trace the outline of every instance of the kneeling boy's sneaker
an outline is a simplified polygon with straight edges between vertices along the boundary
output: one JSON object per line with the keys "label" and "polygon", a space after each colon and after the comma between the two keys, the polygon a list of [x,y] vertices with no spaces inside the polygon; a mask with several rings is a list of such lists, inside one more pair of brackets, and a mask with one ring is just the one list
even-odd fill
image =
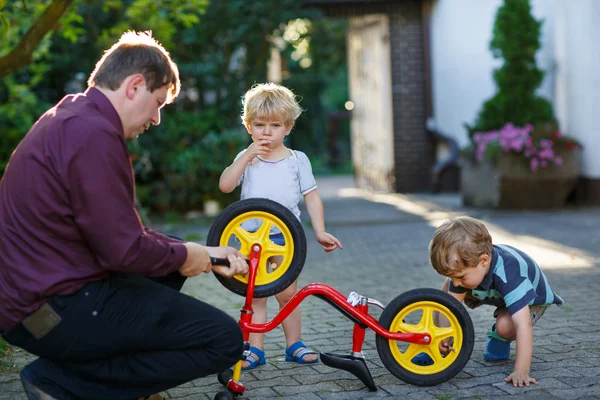
{"label": "kneeling boy's sneaker", "polygon": [[486,345],[483,356],[485,361],[498,361],[508,359],[510,355],[510,342],[501,337],[495,330],[495,323],[491,329],[488,333],[488,337]]}

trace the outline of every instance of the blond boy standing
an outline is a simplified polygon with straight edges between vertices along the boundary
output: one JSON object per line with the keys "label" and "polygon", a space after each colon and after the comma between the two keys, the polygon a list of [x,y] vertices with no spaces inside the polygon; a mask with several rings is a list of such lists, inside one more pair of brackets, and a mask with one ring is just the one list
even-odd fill
{"label": "blond boy standing", "polygon": [[[315,235],[326,253],[343,247],[338,239],[325,231],[323,204],[319,195],[308,157],[302,152],[289,149],[284,144],[284,140],[290,133],[296,120],[302,111],[292,91],[280,85],[272,83],[254,85],[243,97],[243,111],[242,120],[253,142],[248,148],[239,153],[233,163],[222,173],[219,184],[220,190],[226,193],[232,192],[238,185],[242,185],[241,199],[252,198],[268,198],[286,206],[300,220],[299,199],[303,196]],[[314,363],[318,361],[317,353],[306,346],[301,340],[301,314],[298,306],[282,324],[286,338],[286,360],[304,364]],[[254,333],[250,335],[251,355],[243,362],[243,370],[252,369],[267,362],[263,350],[264,334]],[[265,323],[267,319],[266,298],[258,298],[253,301],[253,323]],[[275,296],[281,309],[297,292],[297,280],[286,289]],[[272,231],[270,237],[274,243],[284,245],[282,233]],[[251,232],[252,226],[244,226]]]}

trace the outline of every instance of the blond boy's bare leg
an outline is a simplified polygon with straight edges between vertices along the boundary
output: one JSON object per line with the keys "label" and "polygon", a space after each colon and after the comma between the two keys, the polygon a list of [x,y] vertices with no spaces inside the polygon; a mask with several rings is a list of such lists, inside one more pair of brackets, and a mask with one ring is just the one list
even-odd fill
{"label": "blond boy's bare leg", "polygon": [[[286,348],[288,348],[297,342],[301,340],[301,310],[298,305],[282,323],[286,339]],[[297,292],[298,280],[296,279],[290,286],[280,293],[276,295],[277,301],[278,299],[280,309],[284,307]],[[318,354],[305,354],[302,358],[307,362],[315,361],[318,357]]]}
{"label": "blond boy's bare leg", "polygon": [[[252,304],[254,314],[252,316],[252,323],[259,324],[263,324],[267,322],[267,298],[254,298]],[[255,347],[261,350],[265,349],[264,348],[264,333],[250,333],[249,340],[250,346]],[[242,364],[242,368],[246,368],[250,365],[250,361],[244,361]],[[255,359],[258,360],[259,358],[257,354],[254,354]]]}

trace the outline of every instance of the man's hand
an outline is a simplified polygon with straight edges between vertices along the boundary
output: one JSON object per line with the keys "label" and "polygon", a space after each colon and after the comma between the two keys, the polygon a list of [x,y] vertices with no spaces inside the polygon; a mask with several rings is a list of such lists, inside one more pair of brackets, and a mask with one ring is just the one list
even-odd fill
{"label": "man's hand", "polygon": [[322,245],[325,252],[330,252],[334,250],[339,247],[341,249],[343,248],[341,242],[334,236],[326,232],[322,232],[317,235],[317,241]]}
{"label": "man's hand", "polygon": [[538,384],[537,380],[529,376],[529,373],[518,371],[516,370],[506,378],[505,377],[504,381],[510,384],[511,380],[514,387],[523,387],[524,385],[528,387],[530,386],[530,383]]}
{"label": "man's hand", "polygon": [[212,266],[212,270],[222,276],[229,278],[239,274],[244,276],[248,274],[249,268],[246,257],[245,257],[237,250],[231,247],[207,247],[210,256],[217,258],[226,258],[230,261],[230,266]]}
{"label": "man's hand", "polygon": [[202,273],[208,273],[211,269],[210,255],[206,247],[196,243],[190,242],[185,242],[184,244],[187,250],[187,257],[185,262],[179,269],[180,274],[187,277],[191,277],[196,276]]}

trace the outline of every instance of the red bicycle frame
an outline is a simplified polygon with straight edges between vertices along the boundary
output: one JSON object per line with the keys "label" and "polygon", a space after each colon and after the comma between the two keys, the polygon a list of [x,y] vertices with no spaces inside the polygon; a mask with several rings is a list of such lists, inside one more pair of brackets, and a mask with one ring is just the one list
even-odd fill
{"label": "red bicycle frame", "polygon": [[[262,249],[261,244],[253,244],[251,248],[249,259],[249,272],[245,303],[242,308],[239,323],[243,333],[244,342],[248,342],[250,333],[266,333],[279,326],[306,297],[314,295],[323,299],[354,321],[352,354],[361,354],[366,326],[386,339],[411,343],[426,345],[431,342],[431,336],[427,333],[414,333],[392,332],[381,327],[376,319],[369,314],[367,301],[354,305],[350,304],[345,296],[330,286],[320,283],[312,283],[304,287],[294,295],[286,305],[269,322],[258,324],[252,322],[253,309],[252,304],[254,296],[255,282]],[[227,387],[236,394],[242,394],[246,388],[239,382],[242,360],[234,366],[232,379],[228,380]],[[372,390],[374,386],[369,374],[369,378],[361,378]]]}

